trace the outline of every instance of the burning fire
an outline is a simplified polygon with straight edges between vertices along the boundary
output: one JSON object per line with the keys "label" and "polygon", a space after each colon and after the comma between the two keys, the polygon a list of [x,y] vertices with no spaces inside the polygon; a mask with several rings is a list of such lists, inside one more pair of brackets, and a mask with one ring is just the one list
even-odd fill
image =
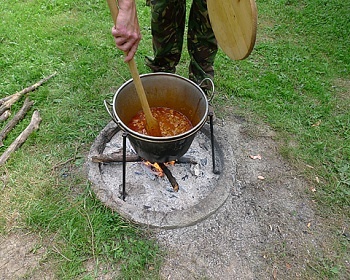
{"label": "burning fire", "polygon": [[148,161],[144,161],[142,164],[154,175],[156,176],[163,177],[165,174],[172,186],[174,191],[176,192],[179,190],[179,186],[176,180],[171,173],[167,166],[176,164],[175,163],[175,161],[173,161],[166,163],[159,163],[161,164],[155,163],[152,164],[152,163]]}
{"label": "burning fire", "polygon": [[[163,170],[158,163],[152,163],[149,161],[144,161],[141,163],[148,168],[151,172],[153,174],[159,177],[163,177],[164,176],[164,172]],[[171,161],[163,164],[166,166],[173,165],[175,164],[175,161]]]}

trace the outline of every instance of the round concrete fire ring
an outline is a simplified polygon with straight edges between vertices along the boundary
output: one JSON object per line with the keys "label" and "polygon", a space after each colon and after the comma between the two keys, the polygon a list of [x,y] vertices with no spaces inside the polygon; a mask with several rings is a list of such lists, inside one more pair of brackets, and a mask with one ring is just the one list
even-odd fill
{"label": "round concrete fire ring", "polygon": [[[216,175],[213,170],[211,139],[209,125],[205,124],[203,128],[197,134],[187,153],[181,158],[186,160],[167,165],[170,172],[178,184],[179,190],[175,191],[167,176],[160,174],[141,160],[126,162],[125,181],[125,200],[122,199],[123,177],[123,162],[119,160],[114,162],[98,162],[91,159],[102,155],[123,155],[123,132],[112,120],[100,133],[91,147],[87,164],[89,181],[91,181],[93,190],[99,200],[108,207],[116,211],[125,218],[133,222],[144,226],[168,229],[190,226],[206,218],[215,212],[226,201],[235,178],[234,169],[233,152],[230,146],[225,145],[225,136],[220,135],[220,130],[214,126],[215,167],[220,172]],[[137,157],[126,137],[126,157]]]}

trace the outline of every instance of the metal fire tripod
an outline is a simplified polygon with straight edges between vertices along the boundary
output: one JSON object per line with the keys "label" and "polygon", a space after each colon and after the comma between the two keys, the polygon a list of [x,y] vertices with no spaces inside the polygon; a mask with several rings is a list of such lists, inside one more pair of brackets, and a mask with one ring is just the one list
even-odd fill
{"label": "metal fire tripod", "polygon": [[[121,197],[123,201],[125,201],[126,193],[126,161],[127,163],[126,156],[126,140],[128,135],[127,131],[122,134],[123,140],[123,155],[122,164],[123,162],[122,169],[122,192]],[[213,174],[220,174],[220,171],[216,168],[215,150],[214,134],[213,129],[213,112],[209,112],[209,116],[210,124],[209,122],[210,128],[210,134],[212,154]]]}

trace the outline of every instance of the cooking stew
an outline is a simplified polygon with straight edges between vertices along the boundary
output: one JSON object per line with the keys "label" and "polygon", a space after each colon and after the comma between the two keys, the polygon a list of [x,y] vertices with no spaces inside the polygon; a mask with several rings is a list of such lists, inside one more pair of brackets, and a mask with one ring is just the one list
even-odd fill
{"label": "cooking stew", "polygon": [[[160,129],[163,137],[175,136],[183,133],[193,128],[193,126],[189,119],[183,114],[176,110],[170,108],[164,107],[150,107],[152,115],[156,118],[159,123]],[[132,118],[128,125],[129,128],[139,133],[147,135],[146,126],[146,121],[145,116],[143,111],[141,110]]]}

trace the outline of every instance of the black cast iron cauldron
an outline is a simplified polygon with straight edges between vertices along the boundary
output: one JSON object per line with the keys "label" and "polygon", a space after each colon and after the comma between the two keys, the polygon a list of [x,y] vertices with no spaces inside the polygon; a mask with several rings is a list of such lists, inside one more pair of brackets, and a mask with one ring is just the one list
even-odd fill
{"label": "black cast iron cauldron", "polygon": [[[135,87],[132,80],[127,81],[119,88],[114,96],[112,105],[105,101],[105,105],[108,112],[116,124],[124,131],[128,133],[128,138],[132,146],[138,155],[148,161],[162,163],[177,160],[187,152],[196,134],[202,127],[205,123],[208,115],[208,101],[202,89],[196,84],[188,79],[175,74],[163,73],[140,74],[140,76],[150,107],[166,107],[174,109],[184,114],[192,122],[193,128],[185,133],[168,137],[158,137],[150,136],[138,133],[130,129],[127,125],[132,118],[142,109]],[[112,107],[112,112],[109,108]]]}

